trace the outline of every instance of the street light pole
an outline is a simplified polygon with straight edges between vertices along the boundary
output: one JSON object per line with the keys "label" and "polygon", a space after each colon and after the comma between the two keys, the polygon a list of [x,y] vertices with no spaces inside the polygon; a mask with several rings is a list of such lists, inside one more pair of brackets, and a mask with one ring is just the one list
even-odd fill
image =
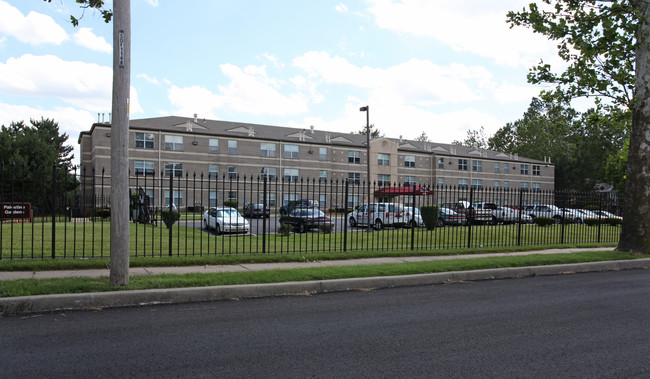
{"label": "street light pole", "polygon": [[370,208],[370,203],[371,201],[370,194],[371,196],[370,189],[370,136],[369,115],[369,105],[360,108],[360,112],[366,112],[366,120],[367,158],[367,205],[368,203],[367,210],[368,214],[367,225],[367,231],[369,232],[371,231]]}

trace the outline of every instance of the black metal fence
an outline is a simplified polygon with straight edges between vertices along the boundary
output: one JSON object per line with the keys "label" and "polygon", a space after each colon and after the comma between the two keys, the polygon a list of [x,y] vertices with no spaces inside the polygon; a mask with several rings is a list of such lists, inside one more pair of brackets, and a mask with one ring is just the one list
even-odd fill
{"label": "black metal fence", "polygon": [[[191,173],[167,173],[174,176],[157,176],[150,171],[130,176],[130,253],[132,257],[191,256],[218,254],[298,254],[320,252],[334,253],[355,250],[411,250],[618,242],[621,225],[599,211],[607,211],[620,216],[622,202],[615,195],[595,192],[558,192],[532,191],[520,188],[486,188],[435,186],[426,183],[370,184],[370,203],[401,203],[393,214],[372,214],[371,227],[360,223],[359,214],[352,211],[368,202],[368,185],[363,182],[297,178],[214,176]],[[110,177],[104,172],[61,172],[55,168],[18,167],[2,164],[0,168],[0,204],[2,208],[2,231],[0,235],[0,259],[85,258],[101,258],[110,256]],[[265,204],[270,210],[270,217],[248,218],[247,233],[219,234],[205,228],[204,212],[212,207],[232,206],[244,214],[248,204]],[[331,219],[331,228],[317,228],[309,232],[282,234],[279,226],[286,206],[297,200],[309,200]],[[461,214],[468,213],[458,227],[442,222],[424,227],[413,210],[433,206],[451,207],[460,204],[481,204],[488,209],[457,210]],[[533,205],[553,205],[564,209],[553,225],[543,226],[532,223],[526,215],[534,211]],[[164,222],[168,218],[169,209],[177,209],[181,217],[168,228]],[[574,209],[596,210],[596,215],[575,217]],[[506,211],[515,213],[514,217],[501,217]],[[402,221],[390,226],[395,215]],[[491,215],[490,219],[481,218],[481,212]],[[490,209],[500,205],[504,210]],[[407,227],[414,222],[418,227]]]}

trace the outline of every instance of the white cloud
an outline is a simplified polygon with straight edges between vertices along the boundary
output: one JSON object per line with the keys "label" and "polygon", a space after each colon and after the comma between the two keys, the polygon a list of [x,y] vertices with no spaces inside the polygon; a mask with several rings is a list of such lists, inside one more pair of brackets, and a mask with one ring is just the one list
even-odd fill
{"label": "white cloud", "polygon": [[150,83],[156,85],[161,85],[160,81],[157,78],[148,76],[147,74],[137,74],[136,76],[137,78],[141,78]]}
{"label": "white cloud", "polygon": [[340,3],[336,5],[335,8],[336,11],[342,13],[346,13],[348,12],[348,8],[345,4],[341,3]]}
{"label": "white cloud", "polygon": [[264,66],[247,66],[243,69],[231,64],[224,64],[220,66],[223,74],[229,79],[229,83],[218,87],[218,92],[214,93],[207,88],[196,86],[181,88],[173,85],[168,91],[168,96],[171,103],[176,106],[181,114],[189,114],[198,113],[211,117],[218,111],[239,112],[249,114],[285,115],[303,113],[307,112],[308,98],[299,92],[283,94],[282,89],[288,85],[282,81],[269,77]]}
{"label": "white cloud", "polygon": [[91,63],[66,61],[58,57],[50,55],[40,56],[26,54],[17,58],[9,58],[6,63],[0,63],[0,92],[12,95],[19,95],[58,99],[78,107],[92,111],[104,111],[111,108],[112,68]]}
{"label": "white cloud", "polygon": [[369,10],[375,17],[375,21],[379,27],[402,33],[436,39],[458,51],[468,52],[492,59],[502,65],[528,67],[537,62],[541,56],[555,55],[553,44],[543,37],[523,28],[510,28],[506,21],[507,11],[521,9],[529,0],[477,2],[473,0],[460,0],[449,2],[422,0],[370,0]]}
{"label": "white cloud", "polygon": [[62,27],[57,24],[50,16],[31,11],[26,17],[16,8],[5,2],[0,0],[0,32],[12,36],[21,42],[33,45],[50,44],[60,45],[69,38],[67,34]]}
{"label": "white cloud", "polygon": [[111,44],[110,44],[102,37],[98,36],[93,33],[91,28],[80,28],[78,32],[73,35],[73,39],[75,43],[81,46],[88,48],[92,50],[101,52],[106,53],[112,53],[113,49]]}
{"label": "white cloud", "polygon": [[146,2],[150,5],[154,7],[158,7],[159,5],[159,0],[146,0]]}

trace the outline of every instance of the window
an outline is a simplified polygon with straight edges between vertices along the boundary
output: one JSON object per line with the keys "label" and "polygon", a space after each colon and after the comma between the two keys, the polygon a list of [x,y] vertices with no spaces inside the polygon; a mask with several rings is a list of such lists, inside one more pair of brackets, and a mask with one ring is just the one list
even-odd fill
{"label": "window", "polygon": [[494,188],[499,188],[500,186],[500,182],[498,181],[494,181]]}
{"label": "window", "polygon": [[219,151],[219,140],[214,138],[210,138],[209,141],[209,152],[212,153],[218,153]]}
{"label": "window", "polygon": [[320,170],[319,173],[319,183],[327,183],[327,171],[325,170]]}
{"label": "window", "polygon": [[469,170],[468,169],[468,160],[464,159],[458,159],[458,170],[465,171]]}
{"label": "window", "polygon": [[269,181],[276,181],[277,179],[276,168],[272,168],[264,167],[261,169],[261,173],[260,176],[262,180],[265,178]]}
{"label": "window", "polygon": [[510,188],[509,187],[509,181],[504,181],[503,184],[504,189]]}
{"label": "window", "polygon": [[228,191],[228,200],[235,201],[237,201],[238,200],[237,193],[236,191]]}
{"label": "window", "polygon": [[320,194],[319,197],[319,205],[320,209],[327,209],[327,195],[325,194]]}
{"label": "window", "polygon": [[236,155],[237,153],[237,148],[238,142],[234,140],[229,140],[228,143],[228,154]]}
{"label": "window", "polygon": [[415,167],[415,156],[412,155],[408,155],[404,157],[405,167]]}
{"label": "window", "polygon": [[521,189],[528,189],[529,187],[529,183],[527,182],[521,182]]}
{"label": "window", "polygon": [[404,185],[407,186],[415,186],[416,182],[415,176],[405,176],[404,179]]}
{"label": "window", "polygon": [[360,204],[360,196],[358,195],[348,195],[347,203],[347,207],[351,209],[353,209]]}
{"label": "window", "polygon": [[183,136],[165,135],[165,150],[182,151],[183,151]]}
{"label": "window", "polygon": [[360,157],[361,153],[358,151],[349,151],[348,154],[348,163],[352,163],[359,164],[361,163]]}
{"label": "window", "polygon": [[483,188],[482,181],[481,179],[472,179],[472,189],[481,189]]}
{"label": "window", "polygon": [[379,153],[378,156],[378,165],[381,166],[390,166],[390,155],[388,154]]}
{"label": "window", "polygon": [[528,175],[529,173],[529,165],[524,165],[523,163],[520,167],[520,168],[521,175]]}
{"label": "window", "polygon": [[276,145],[272,143],[261,143],[260,146],[260,156],[263,157],[275,157],[276,155]]}
{"label": "window", "polygon": [[444,186],[445,182],[445,181],[444,177],[439,177],[437,181],[439,187],[440,186]]}
{"label": "window", "polygon": [[504,163],[503,166],[503,172],[504,174],[508,174],[509,172],[509,163]]}
{"label": "window", "polygon": [[218,191],[210,191],[209,194],[209,206],[213,207],[218,205]]}
{"label": "window", "polygon": [[165,166],[164,176],[167,177],[182,177],[183,173],[183,165],[182,163],[174,162],[166,162],[164,168]]}
{"label": "window", "polygon": [[233,180],[239,179],[238,178],[237,167],[235,166],[228,166],[228,179]]}
{"label": "window", "polygon": [[154,164],[156,164],[152,161],[134,161],[134,172],[136,176],[150,175],[154,175]]}
{"label": "window", "polygon": [[259,198],[259,200],[261,204],[265,204],[270,207],[275,207],[277,204],[276,198],[276,194],[272,192],[268,192],[270,193],[267,193],[267,197],[266,202],[264,198],[264,193],[260,193]]}
{"label": "window", "polygon": [[462,179],[458,179],[458,189],[468,189],[468,179],[466,179],[460,178]]}
{"label": "window", "polygon": [[218,178],[219,170],[219,166],[216,164],[209,164],[209,179],[214,179]]}
{"label": "window", "polygon": [[541,185],[542,184],[533,182],[532,185],[532,191],[535,192],[541,192]]}
{"label": "window", "polygon": [[298,182],[299,180],[299,170],[297,169],[284,169],[284,181],[289,182]]}
{"label": "window", "polygon": [[377,185],[381,187],[386,187],[391,185],[390,180],[390,175],[387,175],[379,174],[378,177]]}
{"label": "window", "polygon": [[500,174],[500,163],[496,162],[494,164],[494,172],[498,174],[499,172]]}
{"label": "window", "polygon": [[532,168],[533,175],[538,176],[542,175],[541,174],[541,166],[537,165],[533,165]]}
{"label": "window", "polygon": [[438,158],[438,167],[439,169],[443,169],[445,168],[444,165],[445,161],[444,158]]}
{"label": "window", "polygon": [[323,147],[322,147],[320,148],[319,149],[319,160],[323,161],[327,160],[327,148]]}
{"label": "window", "polygon": [[[178,207],[183,205],[183,191],[179,190],[174,190],[173,192],[173,196],[172,203]],[[164,194],[164,206],[168,206],[169,205],[170,197],[170,191],[165,189]]]}
{"label": "window", "polygon": [[476,172],[482,172],[482,161],[474,160],[472,161],[473,171]]}
{"label": "window", "polygon": [[284,145],[284,158],[291,159],[298,159],[299,157],[299,146],[297,145]]}
{"label": "window", "polygon": [[135,148],[139,148],[152,149],[154,148],[154,134],[152,133],[135,133]]}
{"label": "window", "polygon": [[361,179],[361,174],[359,173],[348,173],[348,178],[349,184],[356,185],[360,185],[361,182],[360,177]]}

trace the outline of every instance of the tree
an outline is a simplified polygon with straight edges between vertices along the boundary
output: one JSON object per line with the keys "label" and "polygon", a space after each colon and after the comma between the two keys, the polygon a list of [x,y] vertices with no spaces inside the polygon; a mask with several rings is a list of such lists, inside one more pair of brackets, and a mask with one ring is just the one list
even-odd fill
{"label": "tree", "polygon": [[640,0],[614,0],[608,1],[586,0],[543,0],[542,4],[553,5],[552,10],[541,10],[536,3],[519,12],[508,12],[508,19],[512,26],[523,25],[558,42],[559,54],[569,65],[561,74],[552,72],[550,65],[542,63],[531,70],[528,78],[531,83],[552,83],[556,86],[549,96],[568,99],[581,96],[595,96],[599,99],[608,98],[614,106],[629,108],[632,112],[624,202],[624,216],[618,250],[636,253],[650,253],[650,198],[650,135],[650,38],[650,11],[648,2]]}
{"label": "tree", "polygon": [[468,130],[465,140],[461,141],[456,140],[451,143],[455,145],[469,146],[479,148],[486,149],[488,148],[487,137],[485,133],[485,129],[482,125],[479,130]]}
{"label": "tree", "polygon": [[[375,126],[374,124],[370,124],[369,126],[370,132],[370,137],[373,138],[384,137],[384,134],[379,131]],[[362,135],[366,135],[366,127],[365,125],[362,129],[357,132],[357,134]]]}
{"label": "tree", "polygon": [[432,142],[426,133],[427,132],[422,131],[422,132],[419,136],[415,138],[415,141],[426,142]]}
{"label": "tree", "polygon": [[[95,9],[99,11],[107,24],[110,22],[113,16],[113,11],[109,9],[104,9],[104,0],[76,0],[76,1],[84,11],[79,19],[72,15],[70,17],[71,22],[74,27],[78,26],[80,19],[84,17],[85,9]],[[51,0],[43,0],[47,2],[51,2]]]}

